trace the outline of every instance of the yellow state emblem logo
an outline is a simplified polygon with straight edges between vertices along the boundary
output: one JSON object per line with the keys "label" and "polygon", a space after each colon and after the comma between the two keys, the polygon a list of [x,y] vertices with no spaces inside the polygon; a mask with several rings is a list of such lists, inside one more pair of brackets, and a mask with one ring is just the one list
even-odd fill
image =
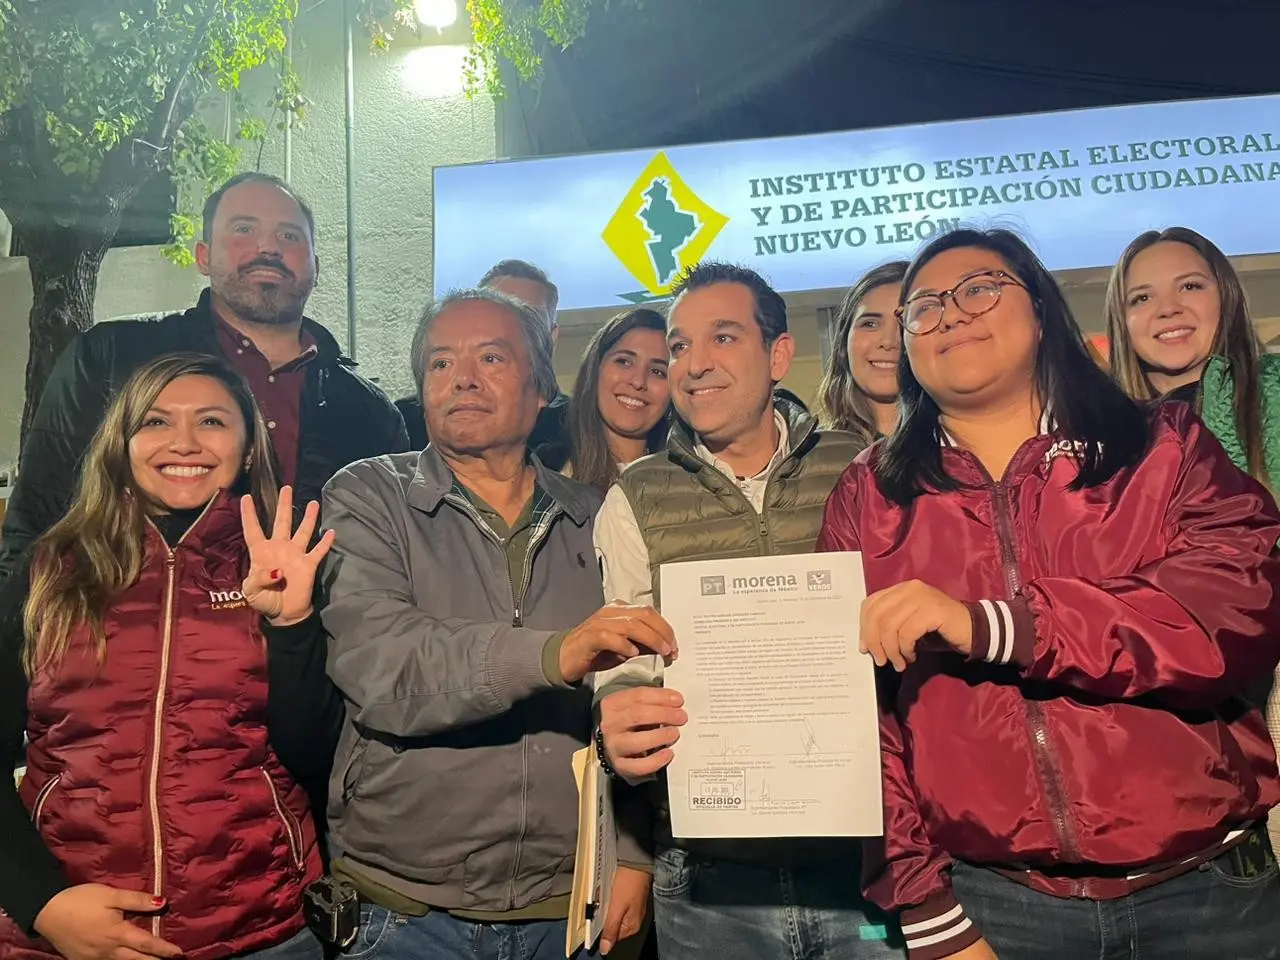
{"label": "yellow state emblem logo", "polygon": [[617,258],[651,295],[659,297],[668,293],[684,270],[700,261],[728,221],[727,217],[704,203],[680,176],[664,152],[658,152],[634,183],[604,229],[602,239]]}

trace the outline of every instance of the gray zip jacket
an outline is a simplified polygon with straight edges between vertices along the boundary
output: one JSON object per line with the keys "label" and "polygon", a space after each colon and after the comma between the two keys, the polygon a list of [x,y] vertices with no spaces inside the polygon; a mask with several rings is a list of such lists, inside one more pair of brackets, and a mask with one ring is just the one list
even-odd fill
{"label": "gray zip jacket", "polygon": [[570,755],[588,742],[591,728],[590,690],[554,683],[543,674],[542,651],[554,635],[578,625],[604,604],[592,539],[593,519],[602,499],[596,490],[536,466],[539,491],[522,583],[511,584],[504,547],[467,498],[439,454],[429,446],[425,451],[362,460],[343,469],[324,487],[323,514],[337,539],[322,574],[324,625],[329,635],[328,672],[346,700],[346,717],[335,760],[327,814],[334,850],[371,879],[407,897],[440,909],[510,911],[570,892],[576,840],[577,795]]}

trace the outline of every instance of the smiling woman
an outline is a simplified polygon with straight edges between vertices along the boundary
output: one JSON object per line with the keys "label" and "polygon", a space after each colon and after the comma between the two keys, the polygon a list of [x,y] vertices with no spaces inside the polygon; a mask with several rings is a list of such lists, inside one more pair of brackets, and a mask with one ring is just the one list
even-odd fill
{"label": "smiling woman", "polygon": [[[326,775],[342,708],[313,653],[321,627],[311,605],[317,566],[334,540],[326,533],[311,547],[319,508],[311,503],[294,532],[291,489],[277,490],[268,432],[244,380],[225,360],[196,354],[170,354],[144,365],[120,387],[87,451],[76,496],[67,515],[36,542],[27,577],[17,574],[0,586],[0,768],[10,769],[14,745],[28,738],[27,767],[17,795],[6,775],[0,791],[0,954],[37,958],[57,956],[95,960],[128,954],[161,957],[196,955],[212,960],[272,948],[276,960],[320,960],[320,945],[303,929],[302,892],[321,873],[318,846],[304,781]],[[236,891],[213,906],[207,891]]]}
{"label": "smiling woman", "polygon": [[1101,955],[1187,958],[1280,956],[1280,897],[1276,861],[1262,823],[1280,798],[1274,749],[1248,693],[1278,664],[1280,511],[1260,483],[1235,468],[1220,445],[1183,404],[1142,409],[1095,364],[1058,286],[1024,241],[1005,231],[958,230],[927,245],[905,275],[900,315],[908,363],[900,367],[903,420],[895,433],[849,467],[827,503],[819,549],[860,552],[868,596],[860,608],[860,646],[886,674],[880,701],[885,820],[884,867],[867,892],[882,908],[900,910],[910,956],[1054,960]]}
{"label": "smiling woman", "polygon": [[568,415],[568,430],[572,446],[571,464],[565,471],[605,492],[616,479],[622,466],[664,447],[669,426],[670,390],[668,379],[669,354],[666,342],[664,317],[652,309],[640,307],[616,315],[594,334],[582,356]]}

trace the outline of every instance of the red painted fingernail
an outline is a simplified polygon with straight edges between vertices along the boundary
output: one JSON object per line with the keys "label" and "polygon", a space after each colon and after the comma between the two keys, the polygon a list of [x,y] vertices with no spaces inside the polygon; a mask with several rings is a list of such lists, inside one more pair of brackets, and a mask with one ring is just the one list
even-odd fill
{"label": "red painted fingernail", "polygon": [[276,580],[280,579],[281,575],[281,571],[278,569],[273,569],[269,575],[271,580]]}
{"label": "red painted fingernail", "polygon": [[152,903],[156,906],[163,906],[165,902],[163,897],[156,896],[152,898]]}

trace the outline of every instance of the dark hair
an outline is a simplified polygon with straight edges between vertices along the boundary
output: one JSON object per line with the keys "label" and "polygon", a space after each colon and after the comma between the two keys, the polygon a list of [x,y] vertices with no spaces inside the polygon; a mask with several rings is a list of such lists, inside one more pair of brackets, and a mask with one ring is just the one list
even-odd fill
{"label": "dark hair", "polygon": [[[1009,230],[958,229],[939,236],[922,250],[907,270],[900,302],[904,302],[919,271],[940,254],[956,248],[978,248],[998,255],[1025,286],[1042,333],[1036,359],[1036,385],[1041,400],[1064,438],[1079,443],[1078,472],[1069,489],[1076,490],[1103,484],[1123,468],[1137,463],[1146,451],[1150,432],[1146,413],[1113,382],[1091,357],[1083,336],[1056,281],[1025,242]],[[958,490],[959,484],[943,470],[940,410],[913,374],[905,349],[899,364],[901,420],[895,433],[887,439],[874,469],[881,490],[888,499],[906,507],[928,487],[938,490]]]}
{"label": "dark hair", "polygon": [[482,288],[488,288],[497,280],[504,278],[528,280],[542,285],[547,290],[547,320],[553,327],[556,323],[559,297],[559,292],[556,285],[542,269],[526,261],[517,259],[505,259],[491,267],[479,281],[478,286]]}
{"label": "dark hair", "polygon": [[207,199],[204,205],[202,215],[202,238],[205,243],[211,242],[213,222],[222,199],[227,192],[235,187],[245,183],[263,183],[276,187],[294,200],[298,206],[306,222],[312,241],[315,237],[315,224],[312,210],[291,185],[279,177],[270,174],[254,171],[248,171],[233,176],[216,189]]}
{"label": "dark hair", "polygon": [[748,288],[754,296],[754,317],[761,331],[766,348],[788,331],[787,310],[784,299],[755,271],[743,266],[717,261],[703,261],[686,270],[678,279],[671,292],[671,299],[668,317],[673,312],[681,297],[688,292],[724,283],[740,284]]}
{"label": "dark hair", "polygon": [[472,288],[452,291],[428,304],[420,317],[411,342],[411,367],[417,388],[418,396],[422,399],[426,373],[425,344],[430,327],[439,316],[451,307],[466,303],[481,302],[492,303],[511,310],[519,320],[521,330],[529,357],[534,382],[540,396],[549,402],[557,395],[559,389],[554,370],[552,337],[544,318],[535,308],[502,292],[485,288]]}
{"label": "dark hair", "polygon": [[[908,261],[893,261],[873,268],[857,280],[846,293],[838,310],[832,336],[831,354],[818,391],[818,405],[821,419],[826,427],[851,432],[868,444],[878,436],[878,426],[869,399],[853,377],[848,342],[854,316],[862,300],[874,290],[884,286],[901,284],[909,266]],[[897,323],[893,318],[885,318],[890,322]]]}
{"label": "dark hair", "polygon": [[1251,318],[1243,285],[1227,257],[1214,243],[1195,231],[1181,226],[1159,231],[1148,231],[1135,238],[1125,249],[1110,276],[1105,300],[1104,313],[1110,346],[1112,374],[1124,391],[1138,400],[1157,399],[1158,392],[1151,383],[1133,345],[1126,320],[1125,279],[1133,260],[1146,249],[1163,242],[1176,242],[1191,247],[1206,261],[1219,289],[1220,321],[1211,353],[1224,357],[1229,365],[1234,383],[1234,415],[1237,431],[1243,445],[1249,472],[1264,483],[1270,482],[1265,466],[1260,381],[1261,355],[1266,352]]}
{"label": "dark hair", "polygon": [[[644,307],[637,307],[614,316],[594,334],[584,351],[575,382],[567,417],[567,431],[572,447],[573,478],[606,491],[618,478],[618,467],[608,446],[606,429],[600,413],[597,395],[601,368],[605,357],[628,332],[637,329],[650,329],[665,335],[665,318],[657,311]],[[664,448],[670,424],[670,407],[646,437],[646,452],[651,453]]]}

